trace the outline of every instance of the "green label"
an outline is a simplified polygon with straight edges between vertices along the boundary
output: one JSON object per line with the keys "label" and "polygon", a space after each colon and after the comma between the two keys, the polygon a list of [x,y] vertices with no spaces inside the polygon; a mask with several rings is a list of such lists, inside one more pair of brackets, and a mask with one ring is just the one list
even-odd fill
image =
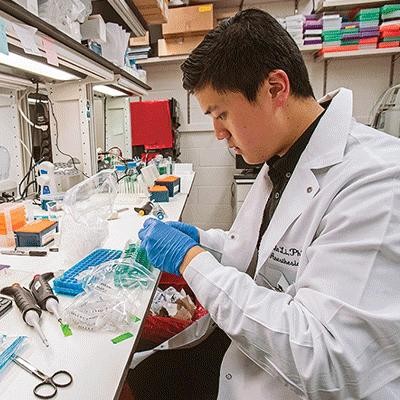
{"label": "green label", "polygon": [[72,336],[72,334],[73,334],[71,329],[69,325],[67,324],[61,324],[61,329],[65,337]]}
{"label": "green label", "polygon": [[116,337],[111,340],[113,344],[117,344],[134,336],[133,335],[133,334],[129,332],[124,333]]}

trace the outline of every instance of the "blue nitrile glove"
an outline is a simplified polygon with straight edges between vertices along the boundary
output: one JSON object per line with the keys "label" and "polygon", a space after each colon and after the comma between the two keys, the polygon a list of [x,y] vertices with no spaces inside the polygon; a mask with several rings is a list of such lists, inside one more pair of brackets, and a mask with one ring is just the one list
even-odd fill
{"label": "blue nitrile glove", "polygon": [[143,227],[139,232],[138,236],[142,242],[141,246],[146,250],[148,258],[153,265],[163,271],[174,274],[179,275],[179,268],[188,250],[198,245],[191,237],[172,227],[163,222],[153,218],[149,218],[144,223]]}
{"label": "blue nitrile glove", "polygon": [[176,221],[169,221],[165,223],[180,231],[191,237],[198,245],[200,242],[199,232],[198,230],[195,226],[188,224]]}

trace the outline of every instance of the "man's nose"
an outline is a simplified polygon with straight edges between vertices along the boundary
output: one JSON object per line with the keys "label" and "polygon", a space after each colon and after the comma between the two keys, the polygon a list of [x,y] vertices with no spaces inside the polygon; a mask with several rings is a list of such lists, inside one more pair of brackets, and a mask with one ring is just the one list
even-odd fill
{"label": "man's nose", "polygon": [[215,135],[218,140],[222,140],[227,139],[230,135],[229,131],[223,127],[221,123],[219,121],[215,120],[213,122]]}

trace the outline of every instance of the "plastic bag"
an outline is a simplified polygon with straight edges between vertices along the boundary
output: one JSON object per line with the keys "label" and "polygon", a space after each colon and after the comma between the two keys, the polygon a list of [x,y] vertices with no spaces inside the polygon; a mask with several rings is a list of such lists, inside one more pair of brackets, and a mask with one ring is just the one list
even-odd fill
{"label": "plastic bag", "polygon": [[137,310],[141,306],[143,290],[146,290],[150,283],[154,283],[155,277],[152,270],[131,259],[123,259],[110,261],[100,265],[90,271],[83,276],[84,288],[85,292],[78,296],[68,308],[66,308],[63,314],[63,319],[72,326],[93,331],[101,330],[116,331],[126,331],[135,322]]}
{"label": "plastic bag", "polygon": [[26,336],[18,336],[14,337],[12,336],[8,336],[4,334],[0,334],[0,371],[10,362],[19,349],[26,338]]}
{"label": "plastic bag", "polygon": [[60,222],[60,250],[63,254],[65,262],[70,265],[81,259],[96,248],[101,247],[108,235],[108,225],[107,218],[111,214],[117,192],[115,176],[111,170],[104,170],[76,185],[66,192],[64,198],[63,205],[65,213]]}
{"label": "plastic bag", "polygon": [[[207,310],[195,299],[196,310],[195,311],[192,320],[182,320],[175,318],[152,315],[148,315],[144,321],[141,339],[150,342],[154,345],[160,344],[184,330],[194,322],[208,314]],[[183,290],[194,298],[194,295],[187,283],[182,277],[163,272],[160,281],[159,286],[162,290],[172,286],[178,291]]]}

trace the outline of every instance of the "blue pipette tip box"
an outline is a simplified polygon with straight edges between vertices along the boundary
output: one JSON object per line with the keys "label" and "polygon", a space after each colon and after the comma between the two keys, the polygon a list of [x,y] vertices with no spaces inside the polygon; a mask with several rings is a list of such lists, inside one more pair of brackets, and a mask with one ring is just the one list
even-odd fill
{"label": "blue pipette tip box", "polygon": [[62,294],[74,296],[80,294],[84,289],[81,282],[77,281],[76,277],[83,271],[91,267],[97,266],[107,261],[117,259],[121,257],[122,251],[118,250],[102,249],[95,250],[83,259],[78,262],[53,281],[53,285],[54,291],[58,294]]}

